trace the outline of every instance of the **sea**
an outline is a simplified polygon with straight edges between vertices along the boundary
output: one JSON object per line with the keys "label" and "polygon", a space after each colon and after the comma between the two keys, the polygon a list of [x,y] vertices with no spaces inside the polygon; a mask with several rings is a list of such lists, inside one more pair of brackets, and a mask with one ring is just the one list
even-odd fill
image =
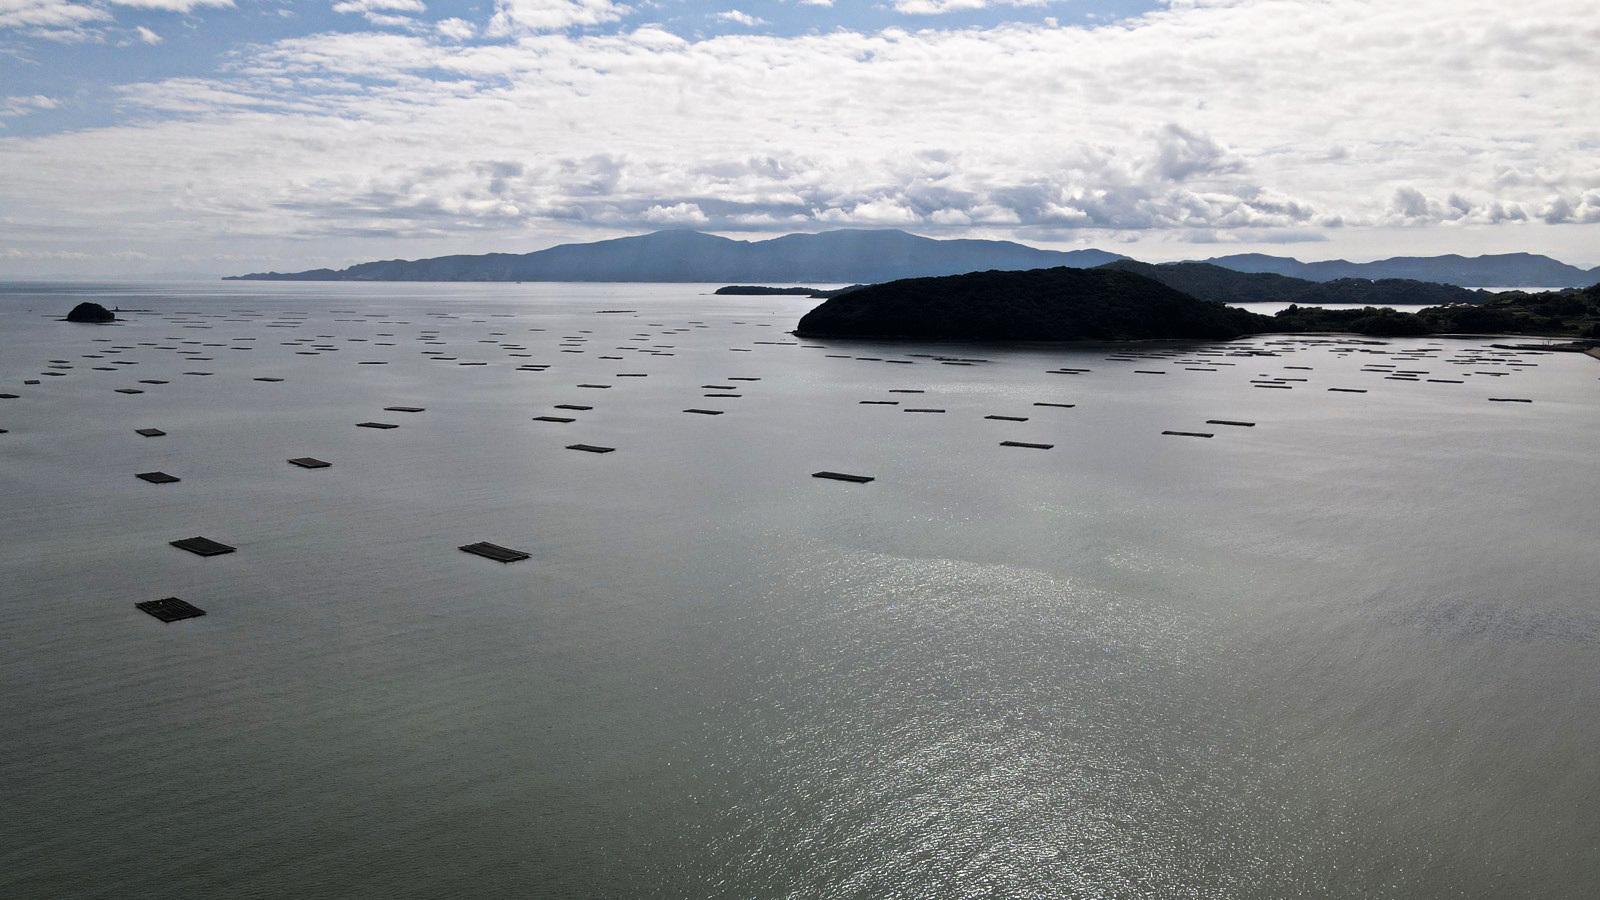
{"label": "sea", "polygon": [[[870,898],[1588,898],[1600,879],[1600,359],[1494,346],[1507,340],[1271,335],[1223,343],[1003,346],[800,339],[790,333],[813,299],[713,295],[711,284],[332,284],[220,283],[0,286],[0,895],[9,898],[787,897]],[[59,321],[83,299],[124,310],[110,327]],[[172,596],[206,613],[168,624],[135,605]],[[199,535],[236,549],[204,558],[170,544]],[[480,541],[528,554],[505,564],[458,549]]]}

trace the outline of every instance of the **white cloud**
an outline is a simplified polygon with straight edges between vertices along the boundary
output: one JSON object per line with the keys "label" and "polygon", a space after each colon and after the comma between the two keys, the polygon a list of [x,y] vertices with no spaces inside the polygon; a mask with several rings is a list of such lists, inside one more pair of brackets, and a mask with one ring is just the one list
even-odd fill
{"label": "white cloud", "polygon": [[764,20],[736,9],[717,13],[714,17],[720,20],[734,23],[749,27],[754,27],[766,24]]}
{"label": "white cloud", "polygon": [[426,8],[422,0],[339,0],[332,5],[333,12],[348,14],[358,14],[374,25],[381,27],[407,27],[415,24],[410,15],[424,13]]}
{"label": "white cloud", "polygon": [[0,0],[0,29],[11,28],[74,29],[89,23],[110,20],[110,15],[104,8],[61,0]]}
{"label": "white cloud", "polygon": [[642,221],[652,225],[699,226],[707,224],[710,220],[697,205],[690,203],[680,203],[669,206],[654,205],[643,212]]}
{"label": "white cloud", "polygon": [[148,45],[156,45],[163,42],[163,38],[158,34],[152,30],[144,26],[136,26],[135,32],[139,40]]}
{"label": "white cloud", "polygon": [[557,31],[579,26],[591,26],[617,21],[630,12],[630,8],[610,0],[495,0],[495,11],[485,32],[491,36],[504,36],[517,34]]}
{"label": "white cloud", "polygon": [[188,13],[197,8],[206,7],[226,8],[235,6],[233,0],[108,0],[114,5],[134,8],[184,13]]}
{"label": "white cloud", "polygon": [[345,13],[363,13],[380,11],[414,13],[421,13],[425,11],[425,5],[419,0],[341,0],[333,4],[332,8],[334,12]]}
{"label": "white cloud", "polygon": [[472,23],[460,18],[445,18],[434,23],[435,30],[442,36],[450,40],[457,41],[467,40],[476,35],[476,28]]}
{"label": "white cloud", "polygon": [[40,110],[46,110],[58,108],[60,103],[57,99],[42,95],[30,95],[28,96],[10,96],[0,97],[0,118],[22,116]]}
{"label": "white cloud", "polygon": [[[82,2],[75,0],[0,0],[0,29],[26,29],[30,36],[53,41],[84,41],[104,37],[99,26],[110,22],[114,18],[108,6],[186,13],[200,7],[233,7],[233,0],[110,0]],[[139,38],[149,44],[144,35],[149,29],[137,28]]]}
{"label": "white cloud", "polygon": [[894,9],[898,12],[910,15],[941,15],[946,13],[977,10],[995,6],[1037,7],[1045,5],[1052,0],[894,0]]}
{"label": "white cloud", "polygon": [[314,239],[297,253],[342,258],[511,247],[670,223],[726,230],[784,230],[867,223],[1048,241],[1125,238],[1273,242],[1449,229],[1446,246],[1473,232],[1567,234],[1600,219],[1600,104],[1588,75],[1600,69],[1600,30],[1586,0],[1423,0],[1402,4],[1347,0],[1207,0],[1099,29],[1032,25],[864,34],[841,30],[787,37],[739,34],[690,41],[653,26],[612,34],[550,33],[622,17],[615,3],[500,2],[498,36],[461,44],[472,32],[316,34],[241,52],[226,75],[129,85],[119,92],[132,124],[0,140],[0,189],[19,234],[42,222],[120,246],[273,246]]}

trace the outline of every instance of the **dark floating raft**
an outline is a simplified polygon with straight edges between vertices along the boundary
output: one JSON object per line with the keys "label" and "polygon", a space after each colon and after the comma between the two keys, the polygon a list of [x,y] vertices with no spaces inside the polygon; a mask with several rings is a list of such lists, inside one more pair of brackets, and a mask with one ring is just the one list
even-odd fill
{"label": "dark floating raft", "polygon": [[157,437],[164,436],[167,434],[163,430],[155,428],[142,428],[134,430],[136,434],[146,437]]}
{"label": "dark floating raft", "polygon": [[573,417],[568,417],[544,415],[533,417],[532,421],[537,421],[557,423],[570,423],[576,421]]}
{"label": "dark floating raft", "polygon": [[1339,388],[1336,387],[1327,389],[1331,392],[1360,393],[1366,393],[1367,389],[1361,389]]}
{"label": "dark floating raft", "polygon": [[999,446],[1006,447],[1011,447],[1046,450],[1051,449],[1055,446],[1051,444],[1012,441],[1001,441]]}
{"label": "dark floating raft", "polygon": [[357,427],[388,430],[386,429],[394,429],[399,426],[390,423],[372,422],[357,423]]}
{"label": "dark floating raft", "polygon": [[275,383],[284,381],[284,379],[280,377],[255,377],[253,381]]}
{"label": "dark floating raft", "polygon": [[1532,399],[1520,398],[1489,398],[1490,402],[1523,403],[1532,403]]}
{"label": "dark floating raft", "polygon": [[236,548],[204,537],[195,537],[169,542],[173,546],[206,557],[221,555],[235,552]]}
{"label": "dark floating raft", "polygon": [[145,392],[140,389],[128,388],[120,388],[115,391],[122,394],[141,394]]}
{"label": "dark floating raft", "polygon": [[504,563],[526,560],[530,558],[530,554],[500,546],[489,542],[479,542],[471,544],[464,545],[459,548],[461,551]]}
{"label": "dark floating raft", "polygon": [[1201,438],[1211,438],[1215,435],[1211,433],[1192,432],[1171,430],[1162,431],[1162,435],[1177,436],[1185,436]]}
{"label": "dark floating raft", "polygon": [[1022,422],[1029,421],[1027,417],[1000,415],[987,415],[984,419],[993,420],[1015,422]]}
{"label": "dark floating raft", "polygon": [[687,413],[706,415],[720,415],[725,412],[722,410],[716,410],[696,408],[690,408],[683,411]]}
{"label": "dark floating raft", "polygon": [[580,444],[567,445],[566,449],[570,449],[593,453],[603,454],[613,452],[617,448],[585,444],[579,443]]}
{"label": "dark floating raft", "polygon": [[1067,403],[1045,402],[1034,402],[1032,405],[1042,407],[1065,408],[1074,408],[1076,404]]}
{"label": "dark floating raft", "polygon": [[416,413],[424,411],[426,409],[421,407],[401,406],[389,406],[384,408],[385,411],[401,412],[408,413]]}
{"label": "dark floating raft", "polygon": [[945,413],[947,410],[940,408],[907,408],[902,411],[909,413]]}
{"label": "dark floating raft", "polygon": [[302,457],[286,460],[289,464],[308,469],[317,469],[330,467],[332,463],[311,457]]}
{"label": "dark floating raft", "polygon": [[1223,420],[1207,420],[1207,424],[1241,427],[1255,427],[1256,423],[1239,421]]}
{"label": "dark floating raft", "polygon": [[178,598],[170,597],[164,599],[139,602],[135,604],[136,608],[156,618],[164,623],[170,623],[182,620],[206,615],[205,611]]}
{"label": "dark floating raft", "polygon": [[871,476],[867,476],[827,471],[822,471],[813,473],[812,477],[817,478],[841,481],[860,484],[864,484],[876,480]]}
{"label": "dark floating raft", "polygon": [[137,473],[136,477],[147,482],[154,484],[159,484],[178,483],[181,479],[164,472],[154,471],[153,472]]}

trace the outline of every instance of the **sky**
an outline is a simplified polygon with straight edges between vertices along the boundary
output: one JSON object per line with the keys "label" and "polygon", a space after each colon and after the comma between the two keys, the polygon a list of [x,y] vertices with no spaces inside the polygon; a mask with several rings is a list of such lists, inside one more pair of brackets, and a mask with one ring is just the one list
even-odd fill
{"label": "sky", "polygon": [[471,252],[512,252],[670,228],[692,228],[744,239],[844,227],[895,227],[934,237],[990,237],[1065,249],[1094,246],[1153,261],[1257,251],[1310,259],[1539,251],[1582,266],[1600,265],[1600,22],[1591,0],[919,0],[0,0],[0,278],[192,277]]}

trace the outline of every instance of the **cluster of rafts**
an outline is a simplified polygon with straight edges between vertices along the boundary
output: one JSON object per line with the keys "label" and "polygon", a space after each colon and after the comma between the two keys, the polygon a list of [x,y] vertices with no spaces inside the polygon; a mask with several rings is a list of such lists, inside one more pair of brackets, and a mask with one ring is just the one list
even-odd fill
{"label": "cluster of rafts", "polygon": [[[1250,361],[1281,356],[1300,347],[1324,346],[1340,357],[1358,354],[1375,357],[1359,370],[1392,381],[1464,384],[1470,376],[1497,378],[1538,364],[1524,359],[1535,351],[1471,348],[1446,358],[1441,344],[1392,351],[1385,342],[1343,338],[1288,338],[1259,344],[1114,352],[1105,361],[1148,365],[1152,361],[1177,366],[1188,372],[1219,373]],[[213,362],[215,351],[245,352],[257,350],[255,337],[237,337],[228,342],[209,342],[168,337],[167,341],[111,346],[84,357],[104,364],[91,366],[92,371],[122,372],[139,361],[108,358],[144,347],[173,352],[186,363]],[[305,313],[283,313],[262,324],[260,312],[240,309],[226,316],[183,312],[163,319],[185,329],[211,329],[205,318],[222,318],[231,322],[254,320],[268,328],[302,328],[311,322]],[[690,321],[686,326],[668,329],[663,323],[647,323],[662,331],[636,333],[616,351],[651,357],[674,357],[676,344],[649,343],[658,338],[710,327],[702,321]],[[925,361],[948,366],[978,366],[993,363],[993,359],[913,353],[902,359],[829,353],[826,358],[904,365]],[[1249,380],[1253,388],[1288,391],[1311,383],[1313,367],[1285,365],[1280,373],[1260,373]],[[136,603],[137,608],[167,623],[203,616],[205,611],[179,598],[167,598]],[[439,328],[419,330],[420,353],[434,362],[453,362],[461,366],[486,366],[487,360],[464,360],[436,347],[448,346]],[[531,559],[526,552],[483,541],[459,546],[460,551],[503,564]],[[757,376],[741,375],[700,386],[704,398],[722,400],[742,398],[742,386],[762,380]],[[299,356],[317,356],[341,351],[332,334],[281,341]],[[234,553],[235,547],[201,536],[172,541],[172,546],[206,558]],[[580,421],[572,414],[593,410],[590,404],[558,403],[532,421],[563,425]],[[526,345],[502,340],[508,333],[494,330],[478,343],[492,345],[514,361],[533,357]],[[587,354],[592,329],[561,337],[555,349],[560,353]],[[897,408],[911,414],[945,414],[946,408],[922,405],[902,407],[900,399],[859,400],[860,405]],[[825,470],[813,473],[814,478],[856,484],[873,483],[875,476]],[[406,321],[336,309],[333,313],[360,317],[335,322],[409,326]],[[1416,364],[1446,364],[1471,370],[1459,378],[1428,377],[1430,369],[1407,367]],[[71,360],[50,359],[40,377],[63,377],[76,367]],[[313,456],[289,458],[287,464],[303,469],[327,469],[333,463]],[[182,479],[162,471],[136,473],[136,477],[151,484],[174,484]],[[1055,444],[1008,439],[998,442],[1003,447],[1050,451]],[[566,445],[567,450],[607,455],[617,448],[580,442]],[[1254,428],[1254,422],[1218,418],[1206,420],[1206,425],[1230,428]],[[1215,431],[1167,429],[1161,435],[1212,439]],[[516,372],[549,372],[551,363],[514,362]],[[1025,424],[1031,417],[996,413],[984,415],[985,420]],[[691,406],[682,412],[702,416],[722,416],[724,409]],[[400,427],[393,422],[363,421],[355,427],[384,431]],[[1046,369],[1049,374],[1079,376],[1093,373],[1093,368]],[[384,412],[407,414],[424,413],[423,406],[391,405]],[[827,348],[791,341],[753,341],[753,345]],[[1033,406],[1046,409],[1073,409],[1075,403],[1036,401]],[[136,428],[136,434],[151,439],[168,434],[158,427]],[[1168,368],[1133,368],[1133,375],[1165,376]],[[1328,392],[1366,394],[1367,388],[1328,386]],[[924,388],[891,388],[890,394],[925,395]],[[610,383],[581,382],[577,389],[610,390]],[[213,372],[196,368],[181,373],[194,379],[212,376]],[[170,384],[168,379],[149,378],[136,383],[150,387]],[[1531,403],[1529,398],[1489,397],[1492,402]],[[646,378],[646,372],[617,372],[616,379]],[[256,376],[254,382],[282,383],[283,376]],[[118,387],[117,394],[143,394],[145,388]],[[360,366],[387,366],[388,360],[358,360]],[[397,340],[370,342],[373,347],[397,347]],[[459,319],[454,313],[429,314],[440,320]],[[736,326],[773,327],[767,323],[732,322]],[[622,355],[598,355],[599,360],[624,360]],[[368,338],[346,337],[348,343],[369,343]],[[0,400],[20,398],[16,393],[0,393]],[[377,332],[376,337],[395,338],[395,332]],[[751,348],[731,347],[730,352],[752,352]],[[24,379],[24,385],[39,385],[40,379]],[[600,310],[604,313],[634,313],[628,310]]]}

